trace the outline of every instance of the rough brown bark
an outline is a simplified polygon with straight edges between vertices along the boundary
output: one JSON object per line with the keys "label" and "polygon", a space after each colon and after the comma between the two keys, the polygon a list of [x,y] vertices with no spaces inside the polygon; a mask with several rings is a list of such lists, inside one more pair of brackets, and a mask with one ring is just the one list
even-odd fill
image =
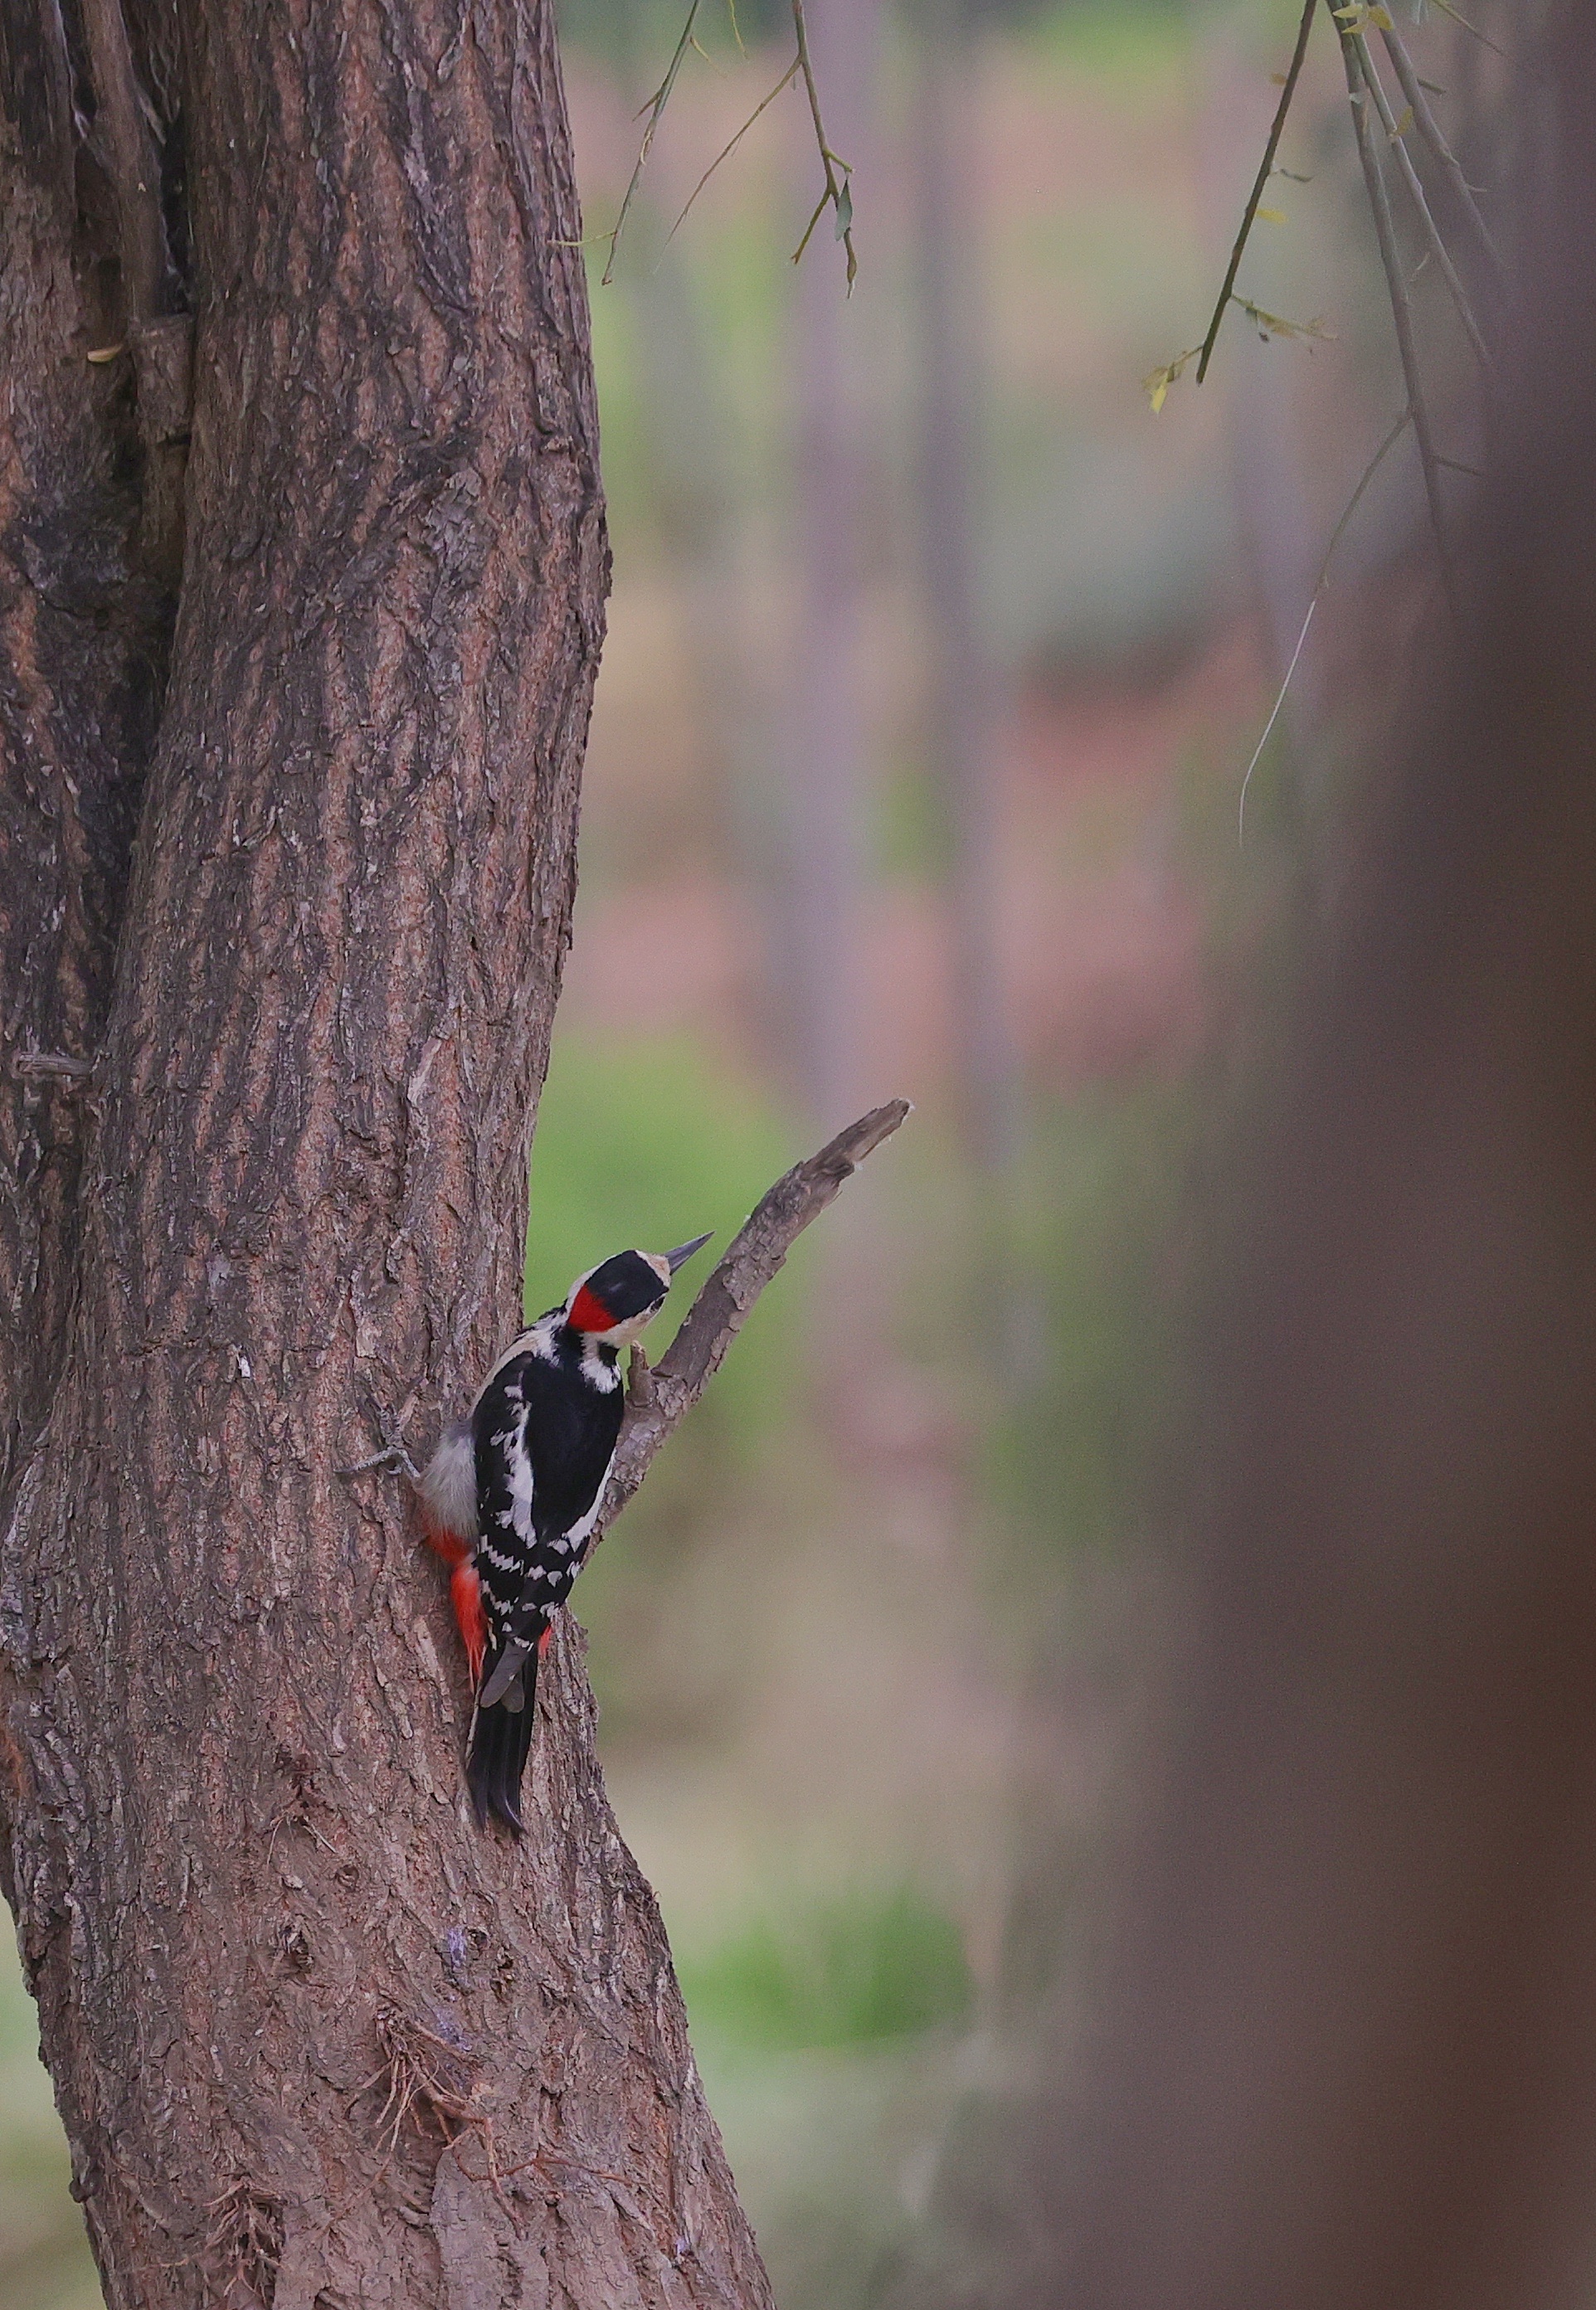
{"label": "rough brown bark", "polygon": [[70,1302],[84,1105],[82,1076],[59,1066],[63,1059],[86,1069],[100,1038],[139,788],[152,742],[170,608],[138,566],[138,499],[129,472],[136,440],[124,372],[83,358],[116,333],[121,312],[104,259],[116,237],[108,190],[90,153],[74,152],[69,60],[47,21],[51,11],[18,5],[0,18],[0,93],[5,143],[0,173],[0,331],[5,391],[0,441],[0,967],[6,1067],[0,1078],[0,1287],[7,1319],[0,1329],[0,1488],[10,1481],[48,1404]]}
{"label": "rough brown bark", "polygon": [[[185,0],[173,21],[91,6],[7,12],[6,360],[14,421],[0,467],[5,889],[7,1199],[0,1223],[10,1433],[0,1602],[5,1874],[109,2303],[311,2306],[766,2304],[769,2293],[698,2084],[660,1919],[604,1802],[577,1632],[563,1629],[547,1677],[525,1845],[479,1836],[459,1801],[467,1691],[437,1580],[382,1477],[339,1478],[385,1421],[462,1400],[519,1314],[526,1144],[569,925],[579,767],[601,637],[606,564],[577,216],[548,0]],[[185,434],[180,314],[154,311],[138,125],[154,115],[193,253],[194,393],[181,595],[161,713],[171,463]],[[175,80],[129,109],[91,92],[120,30],[129,70]],[[127,360],[86,363],[118,334]]]}

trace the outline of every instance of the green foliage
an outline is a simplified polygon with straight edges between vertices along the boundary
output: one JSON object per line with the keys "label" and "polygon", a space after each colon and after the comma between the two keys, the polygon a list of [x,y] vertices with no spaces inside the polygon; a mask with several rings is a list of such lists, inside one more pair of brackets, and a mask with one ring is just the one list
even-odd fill
{"label": "green foliage", "polygon": [[678,1964],[692,2023],[741,2045],[768,2052],[851,2046],[911,2036],[966,2018],[971,2002],[970,1976],[958,1929],[944,1912],[912,1886],[820,1901],[776,1919],[758,1918],[712,1952]]}
{"label": "green foliage", "polygon": [[68,2193],[69,2159],[48,2078],[38,2059],[36,2010],[25,1987],[13,1937],[0,1932],[0,2310],[98,2310],[102,2299],[80,2213]]}
{"label": "green foliage", "polygon": [[[634,65],[643,55],[655,61],[654,84],[681,31],[691,0],[559,0],[558,13],[562,48],[585,53],[611,65]],[[791,33],[791,0],[735,0],[735,29],[748,46]],[[721,0],[700,9],[702,40],[713,55],[734,47],[733,13]]]}
{"label": "green foliage", "polygon": [[1181,1290],[1178,1226],[1198,1120],[1194,1098],[1185,1086],[1149,1085],[1135,1094],[1082,1094],[1045,1118],[1036,1134],[1022,1270],[1034,1290],[1038,1369],[1010,1426],[995,1437],[994,1481],[1009,1488],[1026,1525],[1052,1547],[1115,1546],[1135,1530],[1147,1472],[1169,1411]]}
{"label": "green foliage", "polygon": [[[657,1361],[702,1280],[767,1187],[802,1153],[766,1098],[691,1040],[618,1040],[578,1031],[557,1035],[533,1144],[525,1303],[533,1315],[563,1300],[574,1276],[620,1248],[664,1250],[711,1227],[715,1238],[688,1268],[646,1347]],[[766,1291],[689,1429],[723,1448],[751,1443],[778,1411],[789,1368],[794,1300],[790,1271]]]}

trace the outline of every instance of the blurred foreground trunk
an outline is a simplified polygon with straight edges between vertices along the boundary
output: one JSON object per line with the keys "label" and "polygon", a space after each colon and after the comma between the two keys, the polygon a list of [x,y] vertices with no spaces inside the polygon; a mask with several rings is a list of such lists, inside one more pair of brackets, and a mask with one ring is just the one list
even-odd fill
{"label": "blurred foreground trunk", "polygon": [[421,2306],[766,2304],[769,2296],[698,2084],[658,1913],[613,1828],[594,1758],[592,1704],[568,1628],[548,1680],[524,1846],[478,1835],[459,1800],[468,1692],[438,1576],[415,1546],[400,1484],[338,1472],[374,1450],[379,1423],[458,1404],[520,1314],[526,1143],[568,931],[578,781],[608,579],[585,294],[551,11],[543,0],[363,8],[15,0],[0,35],[7,438],[0,445],[0,946],[6,971],[0,1280],[7,1306],[0,1646],[4,1871],[93,2243],[111,2305]]}
{"label": "blurred foreground trunk", "polygon": [[1122,1899],[1085,2054],[1059,2025],[1039,2085],[953,2161],[942,2204],[946,2274],[914,2299],[1108,2310],[1584,2310],[1596,2287],[1596,39],[1587,11],[1566,11],[1540,90],[1556,92],[1552,196],[1519,230],[1533,261],[1465,583],[1470,628],[1436,704],[1409,699],[1407,743],[1335,961],[1313,974],[1287,1087],[1258,1151],[1193,1444],[1191,1585],[1201,1615],[1157,1811]]}

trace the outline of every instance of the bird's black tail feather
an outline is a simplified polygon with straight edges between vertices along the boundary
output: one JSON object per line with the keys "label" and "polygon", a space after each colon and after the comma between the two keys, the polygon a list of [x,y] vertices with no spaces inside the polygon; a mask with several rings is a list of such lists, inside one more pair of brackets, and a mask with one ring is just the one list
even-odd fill
{"label": "bird's black tail feather", "polygon": [[[525,1661],[518,1689],[525,1693],[524,1706],[513,1711],[501,1703],[487,1708],[478,1707],[473,1722],[465,1774],[478,1825],[485,1828],[490,1816],[498,1819],[519,1835],[525,1828],[520,1811],[521,1784],[533,1730],[538,1650],[534,1646]],[[495,1647],[485,1663],[484,1681],[490,1676],[499,1655]]]}

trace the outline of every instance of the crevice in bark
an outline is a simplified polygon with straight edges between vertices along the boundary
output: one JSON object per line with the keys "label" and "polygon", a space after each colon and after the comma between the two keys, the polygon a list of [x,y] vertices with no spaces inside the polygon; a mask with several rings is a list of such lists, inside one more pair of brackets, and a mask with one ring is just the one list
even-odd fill
{"label": "crevice in bark", "polygon": [[72,1070],[92,1064],[101,1045],[138,809],[157,734],[176,599],[171,575],[142,551],[147,467],[127,362],[94,365],[87,358],[121,322],[121,260],[114,191],[91,145],[86,52],[78,19],[43,0],[16,0],[0,27],[0,314],[13,417],[0,456],[0,956],[5,995],[0,1031],[10,1064],[0,1089],[0,1272],[6,1318],[0,1351],[0,1516],[49,1402],[73,1296],[80,1166],[93,1111]]}

